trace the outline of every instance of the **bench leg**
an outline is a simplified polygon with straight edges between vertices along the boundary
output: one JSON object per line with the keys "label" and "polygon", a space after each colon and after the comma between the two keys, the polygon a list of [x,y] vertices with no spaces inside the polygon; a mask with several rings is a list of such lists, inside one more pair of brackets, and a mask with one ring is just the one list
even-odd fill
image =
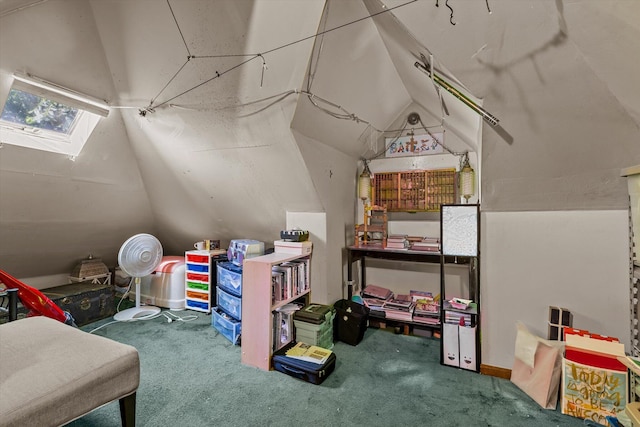
{"label": "bench leg", "polygon": [[123,427],[135,427],[135,420],[136,398],[136,394],[135,392],[119,400],[121,419]]}

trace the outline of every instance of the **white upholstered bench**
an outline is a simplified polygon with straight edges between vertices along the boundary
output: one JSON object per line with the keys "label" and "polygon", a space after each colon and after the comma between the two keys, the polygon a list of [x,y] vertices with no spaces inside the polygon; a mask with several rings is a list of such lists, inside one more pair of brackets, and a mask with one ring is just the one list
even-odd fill
{"label": "white upholstered bench", "polygon": [[135,401],[140,375],[139,355],[134,347],[88,333],[46,317],[38,316],[0,324],[0,426],[59,426],[81,417],[94,409],[119,399],[122,424],[127,427],[135,425]]}

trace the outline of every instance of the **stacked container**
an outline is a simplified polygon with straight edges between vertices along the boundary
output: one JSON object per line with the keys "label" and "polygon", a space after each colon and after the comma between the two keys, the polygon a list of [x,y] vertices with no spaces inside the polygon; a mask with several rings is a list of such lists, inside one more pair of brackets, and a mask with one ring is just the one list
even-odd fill
{"label": "stacked container", "polygon": [[239,339],[241,331],[242,299],[242,267],[238,266],[231,262],[222,262],[217,264],[217,283],[216,294],[217,306],[213,311],[212,326],[228,339],[234,344],[239,344]]}
{"label": "stacked container", "polygon": [[203,312],[210,313],[212,306],[212,287],[215,283],[215,263],[213,258],[209,251],[195,250],[185,252],[186,269],[185,274],[185,308]]}
{"label": "stacked container", "polygon": [[333,347],[333,322],[335,313],[331,306],[318,304],[310,304],[294,313],[294,323],[295,327],[296,341],[329,349]]}

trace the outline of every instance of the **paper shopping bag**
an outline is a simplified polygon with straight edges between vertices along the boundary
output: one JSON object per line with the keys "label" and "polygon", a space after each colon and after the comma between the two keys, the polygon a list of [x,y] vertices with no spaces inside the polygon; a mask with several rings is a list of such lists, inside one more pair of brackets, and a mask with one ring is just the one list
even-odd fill
{"label": "paper shopping bag", "polygon": [[550,342],[529,333],[522,325],[518,325],[518,334],[520,339],[516,340],[517,345],[529,347],[525,349],[516,350],[516,354],[531,354],[533,359],[525,360],[515,357],[510,380],[542,407],[546,409],[555,409],[558,402],[559,388],[562,370],[562,344],[557,342]]}

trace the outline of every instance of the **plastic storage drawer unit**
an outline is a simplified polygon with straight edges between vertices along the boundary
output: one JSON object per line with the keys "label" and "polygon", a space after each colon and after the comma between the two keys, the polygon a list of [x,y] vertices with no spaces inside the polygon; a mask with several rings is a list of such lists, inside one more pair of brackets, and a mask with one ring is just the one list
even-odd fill
{"label": "plastic storage drawer unit", "polygon": [[217,264],[217,274],[218,286],[234,296],[242,296],[242,268],[230,262],[222,262]]}
{"label": "plastic storage drawer unit", "polygon": [[217,308],[212,309],[212,326],[221,333],[221,334],[235,345],[239,344],[239,342],[241,331],[241,322],[234,319],[230,316]]}
{"label": "plastic storage drawer unit", "polygon": [[219,309],[221,309],[228,314],[238,320],[241,320],[242,309],[241,298],[231,295],[223,290],[222,288],[219,288],[217,294],[217,305]]}

